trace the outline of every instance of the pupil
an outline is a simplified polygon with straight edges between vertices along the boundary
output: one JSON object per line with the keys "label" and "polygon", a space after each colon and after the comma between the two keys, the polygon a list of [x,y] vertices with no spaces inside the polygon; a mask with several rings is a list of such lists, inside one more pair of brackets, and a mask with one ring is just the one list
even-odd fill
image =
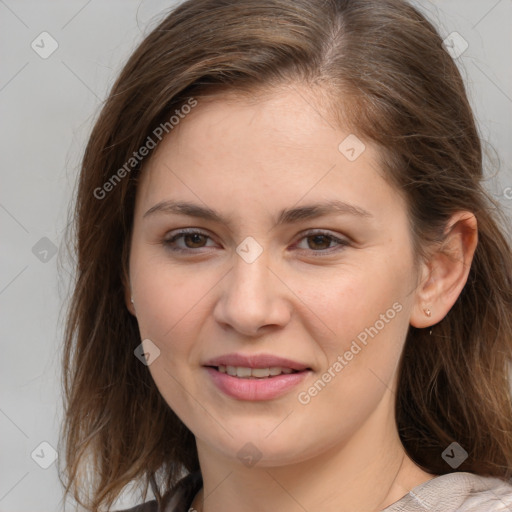
{"label": "pupil", "polygon": [[[309,238],[313,240],[313,245],[317,246],[315,247],[311,247],[311,243],[309,248],[322,248],[320,249],[328,248],[330,242],[326,236],[324,235],[313,235]],[[323,247],[318,247],[318,245],[322,246]]]}
{"label": "pupil", "polygon": [[[189,248],[191,245],[195,247],[198,245],[201,246],[201,237],[204,235],[198,234],[187,234],[185,238],[187,247],[188,246]],[[187,243],[187,242],[191,241],[191,244]]]}

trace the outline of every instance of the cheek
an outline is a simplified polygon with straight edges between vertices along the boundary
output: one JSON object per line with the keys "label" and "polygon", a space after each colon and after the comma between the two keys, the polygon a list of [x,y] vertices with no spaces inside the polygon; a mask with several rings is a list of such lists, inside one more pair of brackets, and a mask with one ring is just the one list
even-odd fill
{"label": "cheek", "polygon": [[192,386],[191,381],[192,376],[190,365],[197,363],[197,340],[208,297],[208,290],[213,287],[207,276],[198,277],[197,272],[193,274],[178,270],[167,263],[133,258],[133,278],[132,285],[136,299],[136,313],[141,339],[150,339],[159,349],[159,356],[148,367],[154,382],[167,403],[178,415],[183,420],[189,418],[194,406],[186,392]]}
{"label": "cheek", "polygon": [[347,431],[356,430],[378,405],[394,386],[393,380],[408,328],[408,305],[405,289],[397,279],[375,279],[371,287],[366,275],[358,278],[354,275],[351,279],[341,280],[337,283],[331,281],[331,292],[323,295],[323,299],[313,293],[307,300],[316,305],[315,311],[329,328],[328,334],[319,339],[317,330],[311,329],[310,333],[315,339],[325,356],[325,366],[311,385],[298,391],[303,393],[298,397],[300,404],[307,404],[302,412],[309,417],[315,417],[327,436],[336,436],[336,429]]}
{"label": "cheek", "polygon": [[167,339],[173,337],[177,331],[183,331],[183,325],[187,325],[189,330],[204,307],[208,293],[219,279],[207,272],[192,271],[184,266],[180,267],[172,265],[166,261],[134,258],[132,285],[136,299],[136,311],[141,335],[153,339],[158,340],[162,343],[167,343]]}
{"label": "cheek", "polygon": [[310,322],[308,328],[313,337],[331,357],[350,349],[352,341],[358,340],[362,343],[373,338],[390,341],[402,338],[408,325],[406,312],[409,306],[408,289],[403,276],[406,271],[400,273],[396,267],[386,266],[382,262],[366,260],[363,265],[347,267],[334,270],[324,277],[315,279],[301,278],[298,296],[309,311]]}

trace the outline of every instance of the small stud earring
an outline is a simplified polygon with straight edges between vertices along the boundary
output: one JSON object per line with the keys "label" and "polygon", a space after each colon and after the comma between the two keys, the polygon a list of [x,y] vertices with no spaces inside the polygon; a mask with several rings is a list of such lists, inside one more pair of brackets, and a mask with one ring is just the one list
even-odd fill
{"label": "small stud earring", "polygon": [[[431,309],[427,308],[423,310],[425,311],[424,312],[427,317],[431,317],[432,315]],[[429,334],[431,337],[432,333],[432,328],[430,328]]]}
{"label": "small stud earring", "polygon": [[132,296],[131,299],[131,303],[134,304],[134,301]]}

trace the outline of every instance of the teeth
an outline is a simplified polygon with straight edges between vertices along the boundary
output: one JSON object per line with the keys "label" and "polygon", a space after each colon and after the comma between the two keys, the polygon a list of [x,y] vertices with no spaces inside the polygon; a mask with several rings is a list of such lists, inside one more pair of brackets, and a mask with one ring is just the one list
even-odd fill
{"label": "teeth", "polygon": [[[270,375],[270,369],[268,368],[253,368],[253,369],[249,371],[250,375],[254,377],[262,378],[267,377]],[[240,375],[239,371],[237,371],[237,376],[241,376],[243,375]],[[246,374],[242,376],[247,376]]]}
{"label": "teeth", "polygon": [[265,378],[271,376],[276,376],[282,374],[290,374],[296,372],[290,368],[275,367],[265,368],[257,368],[239,367],[220,365],[217,370],[222,373],[226,373],[231,376],[235,376],[241,378]]}
{"label": "teeth", "polygon": [[246,378],[251,376],[251,369],[249,368],[240,367],[236,367],[236,375],[237,377]]}

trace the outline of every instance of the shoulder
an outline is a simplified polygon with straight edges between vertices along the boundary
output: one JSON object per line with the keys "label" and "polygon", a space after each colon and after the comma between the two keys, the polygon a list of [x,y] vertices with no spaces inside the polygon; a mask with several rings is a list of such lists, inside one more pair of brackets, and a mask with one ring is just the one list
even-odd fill
{"label": "shoulder", "polygon": [[504,512],[510,510],[512,506],[512,483],[496,478],[477,475],[465,472],[457,472],[438,476],[414,488],[410,492],[397,502],[387,508],[382,512],[412,512],[429,510],[429,512],[491,512]]}
{"label": "shoulder", "polygon": [[124,509],[116,512],[158,512],[158,506],[156,500],[154,500],[138,505],[129,509]]}
{"label": "shoulder", "polygon": [[512,483],[497,478],[489,477],[484,477],[477,475],[466,473],[468,482],[467,486],[468,490],[467,494],[459,512],[478,512],[482,510],[489,512],[508,511],[512,509]]}
{"label": "shoulder", "polygon": [[183,478],[168,492],[162,497],[160,507],[155,499],[128,509],[119,510],[114,512],[187,512],[194,497],[202,486],[202,477],[200,471],[189,474]]}

